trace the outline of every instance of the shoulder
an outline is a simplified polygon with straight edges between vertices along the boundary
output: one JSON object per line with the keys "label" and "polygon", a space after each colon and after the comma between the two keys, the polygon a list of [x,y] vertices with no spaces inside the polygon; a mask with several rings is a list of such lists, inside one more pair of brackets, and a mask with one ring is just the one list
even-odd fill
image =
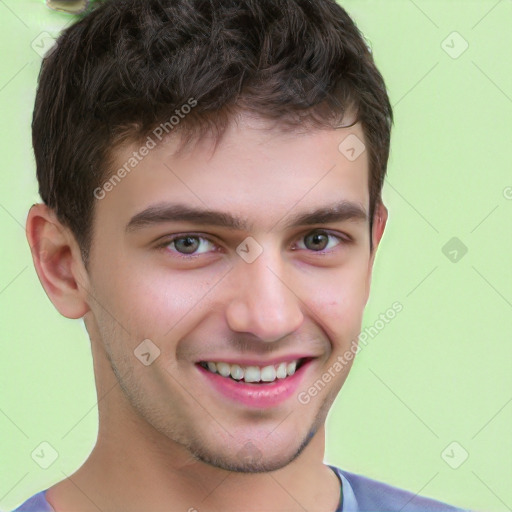
{"label": "shoulder", "polygon": [[344,498],[342,512],[365,512],[369,511],[392,512],[467,512],[467,509],[463,509],[429,498],[420,496],[412,492],[357,474],[342,470],[334,466],[329,466],[336,472],[342,483]]}
{"label": "shoulder", "polygon": [[12,512],[54,512],[54,510],[46,500],[45,496],[46,490],[42,490],[28,499]]}

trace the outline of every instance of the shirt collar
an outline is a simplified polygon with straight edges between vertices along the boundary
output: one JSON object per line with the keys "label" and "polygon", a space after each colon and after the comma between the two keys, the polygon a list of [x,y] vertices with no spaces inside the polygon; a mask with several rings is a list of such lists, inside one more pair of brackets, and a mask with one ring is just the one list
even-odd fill
{"label": "shirt collar", "polygon": [[359,512],[359,508],[355,494],[353,489],[341,470],[333,465],[328,465],[334,472],[340,481],[342,489],[342,506],[337,508],[335,512]]}

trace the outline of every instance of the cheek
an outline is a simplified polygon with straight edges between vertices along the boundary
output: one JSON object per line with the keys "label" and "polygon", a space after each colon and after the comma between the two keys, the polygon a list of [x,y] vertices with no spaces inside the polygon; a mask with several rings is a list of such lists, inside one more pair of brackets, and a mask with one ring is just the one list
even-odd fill
{"label": "cheek", "polygon": [[322,278],[319,274],[313,281],[314,285],[309,288],[306,302],[311,310],[315,312],[324,327],[331,331],[334,340],[340,338],[344,341],[349,337],[357,335],[361,326],[365,302],[365,284],[366,274],[361,265],[356,268],[352,267],[326,273]]}
{"label": "cheek", "polygon": [[357,308],[364,306],[364,300],[367,275],[367,269],[364,264],[351,264],[338,269],[328,269],[323,277],[319,272],[314,280],[319,284],[313,288],[316,299],[321,301],[327,306],[344,308],[353,306]]}
{"label": "cheek", "polygon": [[108,292],[114,308],[127,325],[133,337],[161,339],[168,336],[175,337],[177,331],[186,324],[188,319],[192,318],[194,311],[199,309],[202,300],[215,283],[203,278],[194,272],[166,272],[153,273],[140,271],[127,274],[126,278],[118,280]]}

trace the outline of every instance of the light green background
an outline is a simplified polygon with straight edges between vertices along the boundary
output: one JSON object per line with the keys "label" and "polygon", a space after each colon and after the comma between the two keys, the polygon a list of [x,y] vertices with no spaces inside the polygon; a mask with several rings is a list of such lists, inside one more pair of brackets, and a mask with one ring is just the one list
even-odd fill
{"label": "light green background", "polygon": [[[404,309],[372,338],[357,357],[352,371],[328,419],[326,462],[466,508],[498,512],[512,510],[512,335],[512,156],[512,61],[512,1],[352,0],[341,2],[354,18],[372,47],[378,65],[385,78],[396,115],[388,175],[383,194],[391,216],[375,264],[371,297],[365,313],[363,328],[369,327],[397,300]],[[34,493],[64,478],[78,468],[94,446],[97,426],[96,398],[88,339],[81,322],[61,318],[47,298],[35,273],[23,228],[29,206],[38,199],[30,137],[30,123],[37,75],[41,60],[31,44],[43,31],[55,36],[72,17],[49,11],[40,0],[0,0],[0,46],[1,162],[0,229],[1,236],[0,301],[1,348],[0,371],[0,507],[9,510]],[[60,457],[47,470],[42,469],[31,459],[31,452],[44,440],[56,448]],[[441,250],[452,237],[457,237],[469,250],[458,262],[451,261]],[[444,457],[454,465],[465,449],[470,456],[455,470],[440,455],[453,440],[459,444]]]}

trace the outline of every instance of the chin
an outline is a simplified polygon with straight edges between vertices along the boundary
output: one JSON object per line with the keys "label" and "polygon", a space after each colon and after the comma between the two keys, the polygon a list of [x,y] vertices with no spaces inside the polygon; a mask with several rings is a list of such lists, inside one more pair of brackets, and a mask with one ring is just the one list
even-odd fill
{"label": "chin", "polygon": [[[309,431],[300,444],[294,443],[284,451],[281,445],[278,454],[271,444],[264,445],[264,441],[262,441],[262,448],[258,448],[253,442],[249,440],[235,453],[232,452],[233,446],[212,448],[204,445],[204,442],[194,443],[186,447],[197,460],[214,467],[228,471],[240,473],[261,473],[279,470],[294,461],[302,452],[316,433],[316,429]],[[297,438],[295,433],[292,440],[296,441]]]}

